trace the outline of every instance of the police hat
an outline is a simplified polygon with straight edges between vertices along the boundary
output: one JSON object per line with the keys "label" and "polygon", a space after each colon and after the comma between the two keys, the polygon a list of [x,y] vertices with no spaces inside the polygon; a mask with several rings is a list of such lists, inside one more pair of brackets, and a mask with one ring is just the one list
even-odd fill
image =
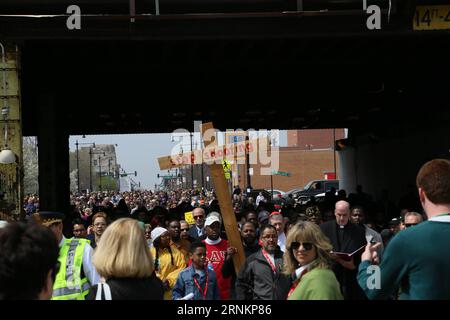
{"label": "police hat", "polygon": [[39,220],[42,225],[49,226],[55,223],[57,223],[62,222],[64,218],[64,214],[59,212],[47,211],[42,211],[38,213]]}

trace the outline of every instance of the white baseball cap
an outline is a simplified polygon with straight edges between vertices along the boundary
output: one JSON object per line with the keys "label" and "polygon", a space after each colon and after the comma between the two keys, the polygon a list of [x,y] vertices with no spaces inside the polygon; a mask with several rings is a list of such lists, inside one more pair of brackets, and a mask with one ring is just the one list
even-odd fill
{"label": "white baseball cap", "polygon": [[214,222],[218,222],[220,224],[221,222],[219,218],[215,215],[212,215],[208,216],[205,222],[205,227],[208,226],[212,225]]}

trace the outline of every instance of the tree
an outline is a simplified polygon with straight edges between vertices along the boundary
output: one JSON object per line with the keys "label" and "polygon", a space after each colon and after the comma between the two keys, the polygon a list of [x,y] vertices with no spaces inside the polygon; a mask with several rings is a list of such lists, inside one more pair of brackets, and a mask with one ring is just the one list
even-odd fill
{"label": "tree", "polygon": [[23,154],[24,176],[24,194],[38,194],[39,190],[38,175],[39,177],[38,154],[38,150],[37,141],[36,137],[23,137]]}
{"label": "tree", "polygon": [[76,168],[75,170],[71,171],[70,174],[70,191],[74,193],[78,191],[77,171],[77,169]]}

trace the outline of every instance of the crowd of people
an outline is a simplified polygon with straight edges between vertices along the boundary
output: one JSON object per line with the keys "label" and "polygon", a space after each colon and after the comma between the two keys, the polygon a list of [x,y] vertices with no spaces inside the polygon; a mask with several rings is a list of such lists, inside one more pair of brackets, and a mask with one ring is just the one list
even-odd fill
{"label": "crowd of people", "polygon": [[[133,299],[200,300],[312,300],[410,299],[450,299],[450,258],[446,245],[450,239],[450,161],[437,159],[426,163],[418,173],[416,195],[409,194],[394,205],[385,192],[382,201],[376,202],[359,187],[357,193],[348,195],[343,190],[327,192],[324,201],[297,202],[292,198],[265,199],[259,195],[257,201],[236,188],[231,198],[246,260],[236,272],[233,258],[238,249],[229,245],[219,204],[214,191],[200,190],[105,192],[70,194],[71,210],[66,213],[39,211],[39,198],[29,194],[24,203],[28,221],[4,224],[0,231],[0,299],[42,299],[69,300]],[[370,271],[375,264],[380,270],[379,286],[369,285]],[[24,278],[21,273],[29,269],[35,271]]]}

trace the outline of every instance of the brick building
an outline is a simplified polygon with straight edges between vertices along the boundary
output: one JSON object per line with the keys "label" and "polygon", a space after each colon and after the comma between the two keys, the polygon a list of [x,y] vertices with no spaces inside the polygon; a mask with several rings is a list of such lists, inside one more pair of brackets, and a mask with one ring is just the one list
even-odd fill
{"label": "brick building", "polygon": [[[310,129],[308,130],[289,130],[287,133],[287,146],[279,148],[279,171],[289,173],[290,176],[272,175],[273,188],[285,191],[302,187],[312,180],[317,179],[324,179],[326,173],[334,173],[336,164],[336,177],[339,167],[338,156],[334,157],[333,151],[335,139],[342,139],[346,136],[344,129],[336,129],[334,133],[332,129]],[[250,165],[254,174],[251,177],[251,186],[256,189],[271,189],[271,177],[260,174],[261,165]],[[247,187],[247,178],[245,165],[239,165],[239,184],[241,188]]]}

